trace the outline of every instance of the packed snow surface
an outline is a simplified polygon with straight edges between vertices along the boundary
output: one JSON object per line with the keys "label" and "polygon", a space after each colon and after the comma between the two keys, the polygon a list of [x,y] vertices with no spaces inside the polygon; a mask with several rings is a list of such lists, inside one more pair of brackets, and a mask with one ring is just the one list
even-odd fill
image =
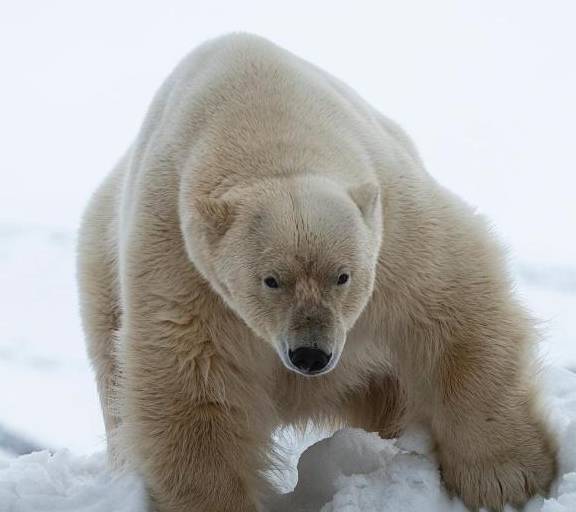
{"label": "packed snow surface", "polygon": [[145,512],[147,508],[147,501],[142,482],[133,475],[115,476],[106,470],[105,458],[103,454],[88,456],[74,456],[65,449],[52,455],[47,451],[37,452],[14,459],[0,459],[0,512]]}
{"label": "packed snow surface", "polygon": [[[268,507],[271,512],[463,512],[467,510],[458,499],[448,496],[443,488],[429,438],[425,431],[414,428],[395,440],[382,440],[376,434],[354,429],[341,430],[307,448],[300,457],[298,464],[298,482],[294,490],[281,496]],[[0,512],[143,512],[148,509],[143,483],[134,475],[113,475],[105,469],[103,454],[76,457],[66,450],[52,455],[45,451],[12,459],[0,459]],[[576,374],[564,369],[548,368],[544,375],[546,406],[549,412],[550,422],[559,442],[560,473],[549,498],[535,497],[524,508],[524,512],[576,512]]]}

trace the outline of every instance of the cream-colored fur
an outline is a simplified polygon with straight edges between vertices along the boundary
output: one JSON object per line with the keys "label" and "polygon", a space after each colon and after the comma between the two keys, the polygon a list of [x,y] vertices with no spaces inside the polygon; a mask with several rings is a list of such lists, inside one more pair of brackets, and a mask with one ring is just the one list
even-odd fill
{"label": "cream-colored fur", "polygon": [[[482,217],[427,175],[407,135],[336,79],[265,40],[251,35],[230,35],[206,43],[184,59],[158,92],[134,145],[95,194],[85,214],[79,245],[79,277],[83,319],[89,353],[96,373],[111,452],[143,473],[158,509],[163,512],[257,511],[272,491],[264,475],[274,462],[271,432],[279,426],[311,421],[358,426],[392,437],[408,422],[425,422],[433,432],[446,486],[472,507],[483,505],[499,510],[506,501],[519,504],[536,492],[545,493],[555,473],[554,448],[536,408],[530,348],[534,338],[534,325],[513,296],[501,252]],[[333,354],[325,373],[312,377],[297,374],[286,355],[301,343]],[[280,287],[268,289],[262,281],[272,274]],[[342,272],[351,276],[346,284],[336,284]]]}

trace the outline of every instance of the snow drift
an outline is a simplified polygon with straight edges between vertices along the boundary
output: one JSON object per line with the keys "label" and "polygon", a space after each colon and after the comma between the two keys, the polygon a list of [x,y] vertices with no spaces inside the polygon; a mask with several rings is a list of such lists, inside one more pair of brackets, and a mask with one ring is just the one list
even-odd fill
{"label": "snow drift", "polygon": [[[397,440],[381,440],[377,435],[354,429],[345,429],[311,446],[301,455],[298,465],[298,482],[293,491],[283,495],[268,507],[271,512],[440,512],[466,512],[460,500],[448,496],[442,486],[438,469],[426,432],[415,429],[407,432]],[[104,454],[76,458],[66,450],[52,455],[45,451],[12,459],[0,459],[0,512],[143,512],[147,509],[144,485],[135,475],[112,475],[105,468]],[[524,508],[524,512],[576,512],[576,375],[566,370],[549,368],[544,374],[546,403],[550,414],[550,422],[558,438],[560,471],[549,498],[535,497]]]}
{"label": "snow drift", "polygon": [[142,482],[134,475],[113,476],[107,471],[104,454],[76,457],[64,449],[52,455],[47,451],[38,452],[12,459],[0,459],[0,512],[145,512],[147,508],[147,499]]}

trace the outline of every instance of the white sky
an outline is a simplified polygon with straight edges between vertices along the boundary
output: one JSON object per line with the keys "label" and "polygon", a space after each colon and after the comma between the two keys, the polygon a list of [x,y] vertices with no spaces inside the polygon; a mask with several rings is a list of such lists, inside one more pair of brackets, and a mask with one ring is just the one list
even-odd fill
{"label": "white sky", "polygon": [[344,79],[379,109],[402,124],[415,139],[431,173],[491,217],[518,257],[527,260],[566,264],[576,262],[576,165],[575,140],[576,98],[576,3],[571,1],[490,0],[347,2],[191,1],[20,1],[1,4],[0,18],[0,222],[53,225],[74,228],[88,196],[136,134],[140,122],[156,88],[181,57],[204,39],[230,31],[245,30],[261,34]]}

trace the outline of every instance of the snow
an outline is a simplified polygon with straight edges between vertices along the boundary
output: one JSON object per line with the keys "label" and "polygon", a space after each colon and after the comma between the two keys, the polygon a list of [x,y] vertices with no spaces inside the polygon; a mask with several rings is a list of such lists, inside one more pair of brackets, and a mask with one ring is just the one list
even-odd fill
{"label": "snow", "polygon": [[0,366],[0,426],[49,449],[68,448],[75,453],[88,454],[104,449],[104,433],[93,375],[87,360],[79,319],[74,268],[74,239],[73,232],[36,226],[0,225]]}
{"label": "snow", "polygon": [[[448,496],[443,488],[428,434],[424,429],[415,427],[404,433],[398,440],[382,440],[375,434],[356,429],[345,429],[315,443],[303,452],[298,463],[298,482],[293,490],[276,498],[268,508],[269,512],[422,512],[466,512],[466,508],[458,498]],[[107,471],[103,454],[78,457],[65,450],[52,455],[46,451],[0,461],[0,512],[61,512],[73,510],[77,512],[142,512],[146,510],[147,499],[142,481],[134,474],[114,475]],[[523,508],[525,512],[574,512],[576,506],[576,374],[564,369],[549,367],[544,376],[546,402],[550,415],[550,422],[559,442],[560,471],[549,498],[535,497]]]}
{"label": "snow", "polygon": [[69,451],[64,450],[52,455],[48,451],[38,452],[15,459],[4,460],[0,459],[0,512],[144,512],[147,508],[147,499],[142,482],[133,475],[116,476],[107,471],[103,454],[82,457],[72,456]]}
{"label": "snow", "polygon": [[438,470],[430,454],[430,449],[426,433],[422,431],[408,432],[397,440],[382,440],[376,434],[353,429],[347,429],[335,433],[332,437],[317,443],[303,453],[298,466],[298,484],[294,491],[280,500],[280,506],[273,509],[282,512],[337,512],[363,511],[368,512],[439,510],[466,510],[461,504],[452,508],[452,500],[442,491]]}

